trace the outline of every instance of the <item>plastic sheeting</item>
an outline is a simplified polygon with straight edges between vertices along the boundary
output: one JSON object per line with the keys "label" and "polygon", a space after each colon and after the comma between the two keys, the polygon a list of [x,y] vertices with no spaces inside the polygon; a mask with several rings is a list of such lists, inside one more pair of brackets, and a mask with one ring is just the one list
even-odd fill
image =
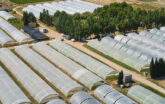
{"label": "plastic sheeting", "polygon": [[[94,48],[99,51],[123,63],[133,68],[137,71],[141,71],[141,70],[144,66],[148,65],[148,62],[147,62],[143,60],[138,58],[139,57],[141,56],[137,56],[136,55],[137,53],[135,52],[141,52],[140,55],[142,54],[142,52],[131,47],[125,44],[123,44],[122,48],[118,49],[119,48],[115,48],[115,46],[112,46],[111,43],[113,44],[116,43],[120,43],[118,42],[117,42],[114,40],[110,38],[104,38],[100,41],[96,40],[92,40],[88,42],[88,45],[93,48]],[[108,39],[109,41],[109,42],[107,41]]]}
{"label": "plastic sheeting", "polygon": [[51,46],[57,50],[62,53],[66,56],[74,60],[75,61],[76,61],[87,68],[88,69],[104,79],[108,78],[109,76],[116,75],[117,72],[115,70],[104,64],[91,57],[76,49],[66,44],[59,40],[53,40],[55,41],[51,41],[50,44]]}
{"label": "plastic sheeting", "polygon": [[20,42],[25,42],[32,41],[32,39],[28,37],[16,28],[3,19],[1,17],[0,19],[0,28],[1,28],[5,31],[13,38],[17,41]]}
{"label": "plastic sheeting", "polygon": [[59,96],[57,92],[56,92],[49,86],[37,75],[25,64],[15,55],[8,49],[6,48],[1,48],[0,51],[0,60],[12,74],[22,85],[30,94],[38,103],[45,103],[49,101],[50,100],[55,99]]}
{"label": "plastic sheeting", "polygon": [[1,66],[0,68],[0,101],[4,104],[21,104],[25,103],[23,104],[27,103],[25,104],[31,104],[31,102],[24,94],[21,90],[15,83],[8,75],[4,70],[4,68],[3,70]]}
{"label": "plastic sheeting", "polygon": [[[102,7],[102,5],[95,4],[83,1],[72,0],[71,2],[71,0],[67,0],[67,1],[54,2],[50,3],[38,4],[34,6],[30,5],[27,7],[23,9],[23,11],[32,12],[38,19],[39,17],[40,12],[43,12],[38,9],[41,8],[47,10],[48,10],[50,15],[54,15],[55,12],[59,10],[60,11],[65,11],[67,13],[72,15],[76,13],[80,13],[81,15],[81,13],[90,12],[92,13],[96,8]],[[36,7],[40,7],[38,8],[34,8]]]}
{"label": "plastic sheeting", "polygon": [[101,85],[103,86],[99,86],[94,92],[94,95],[104,102],[104,103],[109,104],[137,104],[135,102],[122,94],[114,89],[108,85]]}
{"label": "plastic sheeting", "polygon": [[76,92],[80,91],[84,88],[83,87],[73,80],[68,76],[58,69],[45,59],[39,55],[31,49],[26,45],[21,45],[23,46],[19,46],[15,47],[15,52],[20,56],[38,72],[51,83],[58,89],[66,96],[69,96]]}
{"label": "plastic sheeting", "polygon": [[82,91],[80,92],[75,93],[72,97],[71,97],[69,102],[72,104],[102,104],[99,102],[86,92]]}
{"label": "plastic sheeting", "polygon": [[87,87],[87,88],[92,89],[94,86],[99,85],[104,83],[104,80],[103,80],[94,74],[78,64],[70,59],[66,57],[62,54],[58,52],[52,48],[47,45],[43,43],[37,43],[32,46],[34,50],[38,52],[40,54],[45,57],[50,61],[56,65],[61,68],[70,75],[77,80]]}
{"label": "plastic sheeting", "polygon": [[13,18],[16,18],[7,12],[5,11],[0,11],[0,17],[5,18],[3,19],[8,20]]}
{"label": "plastic sheeting", "polygon": [[134,86],[129,90],[127,94],[129,95],[127,96],[129,96],[138,102],[142,104],[164,104],[165,103],[165,99],[162,97],[158,95],[143,87],[138,85]]}
{"label": "plastic sheeting", "polygon": [[45,104],[66,104],[63,100],[59,99],[55,99],[53,100],[52,100]]}
{"label": "plastic sheeting", "polygon": [[14,40],[9,37],[6,33],[1,30],[0,31],[0,42],[1,46],[5,46],[11,44],[15,43],[14,42]]}

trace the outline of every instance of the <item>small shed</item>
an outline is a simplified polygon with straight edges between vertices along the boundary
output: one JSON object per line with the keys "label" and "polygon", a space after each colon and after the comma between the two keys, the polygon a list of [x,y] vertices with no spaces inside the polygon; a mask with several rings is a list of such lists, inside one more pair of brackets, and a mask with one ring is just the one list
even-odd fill
{"label": "small shed", "polygon": [[49,38],[49,37],[41,33],[33,28],[29,26],[25,26],[21,29],[25,30],[23,31],[28,34],[33,38],[38,41],[44,40],[48,40]]}

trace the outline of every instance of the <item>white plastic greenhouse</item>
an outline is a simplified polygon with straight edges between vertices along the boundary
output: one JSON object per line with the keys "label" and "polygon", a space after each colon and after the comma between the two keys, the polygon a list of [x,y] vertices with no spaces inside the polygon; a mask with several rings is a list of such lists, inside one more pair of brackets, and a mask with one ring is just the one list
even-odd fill
{"label": "white plastic greenhouse", "polygon": [[0,11],[0,17],[5,18],[3,19],[7,20],[15,18],[14,16],[5,11]]}
{"label": "white plastic greenhouse", "polygon": [[51,41],[50,44],[51,46],[63,54],[70,58],[79,63],[91,71],[95,73],[99,76],[103,78],[104,79],[105,79],[113,75],[116,75],[117,72],[115,70],[104,64],[91,57],[84,53],[66,44],[59,40],[53,40],[55,41]]}
{"label": "white plastic greenhouse", "polygon": [[[50,3],[38,4],[34,6],[30,5],[27,7],[23,9],[23,11],[32,12],[38,19],[39,17],[39,13],[42,11],[38,11],[41,9],[38,9],[41,8],[47,10],[48,10],[50,15],[54,15],[54,14],[57,10],[61,11],[65,11],[67,13],[72,15],[76,13],[80,13],[81,15],[81,13],[90,12],[92,13],[95,9],[99,7],[104,7],[101,5],[95,4],[83,1],[72,0],[71,2],[71,0],[67,0],[67,1],[54,2]],[[40,7],[38,8],[34,8],[36,7]],[[31,10],[34,9],[34,11]]]}
{"label": "white plastic greenhouse", "polygon": [[33,68],[38,72],[51,83],[58,89],[66,96],[69,96],[75,93],[76,92],[80,91],[84,88],[83,87],[73,80],[68,76],[58,69],[45,59],[31,49],[26,45],[22,45],[20,46],[16,46],[15,48],[15,52],[21,57]]}
{"label": "white plastic greenhouse", "polygon": [[106,104],[136,104],[134,101],[122,94],[108,85],[101,85],[103,86],[99,86],[94,92],[94,95],[104,102]]}
{"label": "white plastic greenhouse", "polygon": [[82,91],[80,92],[75,93],[72,97],[71,97],[69,102],[72,104],[102,104],[99,102],[95,99],[93,98],[95,97],[93,97],[86,92]]}
{"label": "white plastic greenhouse", "polygon": [[59,99],[55,99],[53,100],[52,100],[45,104],[66,104],[63,100]]}
{"label": "white plastic greenhouse", "polygon": [[[147,37],[140,35],[139,35],[135,34],[137,35],[130,33],[126,35],[128,36],[128,37],[135,40],[148,44],[156,48],[157,48],[161,49],[165,51],[165,48],[163,43],[156,40],[151,39]],[[125,37],[124,39],[126,39]]]}
{"label": "white plastic greenhouse", "polygon": [[[125,44],[121,44],[121,43],[108,37],[104,38],[100,41],[96,40],[92,40],[88,42],[88,46],[89,46],[105,54],[106,55],[107,55],[123,63],[135,69],[135,70],[140,72],[142,68],[145,68],[148,64],[148,63],[150,60],[150,58],[146,59],[142,58],[140,58],[143,53],[144,52],[142,52],[131,47]],[[139,54],[141,55],[138,55]]]}
{"label": "white plastic greenhouse", "polygon": [[66,57],[62,54],[58,52],[52,48],[47,45],[43,43],[37,43],[32,46],[35,51],[36,51],[47,59],[49,60],[56,65],[61,68],[70,75],[84,85],[91,90],[94,87],[104,83],[104,80],[103,80],[94,74],[83,67],[76,63],[70,59]]}
{"label": "white plastic greenhouse", "polygon": [[7,48],[1,48],[0,51],[0,60],[3,65],[7,68],[16,79],[29,93],[35,100],[42,104],[47,102],[53,99],[55,99],[60,95],[49,86],[37,75],[25,64],[15,55]]}
{"label": "white plastic greenhouse", "polygon": [[0,68],[0,101],[4,104],[31,104],[31,102],[24,94],[21,90],[9,76],[4,70],[4,68],[3,70],[1,66]]}
{"label": "white plastic greenhouse", "polygon": [[17,41],[20,42],[27,42],[32,41],[32,39],[28,37],[16,28],[3,19],[1,17],[0,19],[0,28],[1,28],[5,31],[13,38]]}
{"label": "white plastic greenhouse", "polygon": [[145,88],[141,86],[137,85],[135,86],[134,86],[129,90],[127,94],[129,95],[127,96],[129,96],[141,104],[164,104],[165,103],[165,99],[164,98],[160,96]]}
{"label": "white plastic greenhouse", "polygon": [[14,44],[14,40],[9,37],[6,33],[1,30],[0,31],[0,42],[1,46],[7,46],[13,44]]}
{"label": "white plastic greenhouse", "polygon": [[[126,44],[137,49],[138,50],[142,51],[144,53],[149,54],[147,56],[149,57],[147,59],[149,60],[150,63],[150,60],[149,59],[152,59],[152,56],[154,58],[158,57],[161,58],[165,58],[164,51],[165,53],[165,51],[159,48],[156,48],[155,45],[151,45],[140,41],[139,40],[135,40],[131,38],[124,36],[120,42],[124,42],[122,41],[125,37],[126,38],[128,39],[127,43],[124,44]],[[117,35],[116,37],[118,37]]]}

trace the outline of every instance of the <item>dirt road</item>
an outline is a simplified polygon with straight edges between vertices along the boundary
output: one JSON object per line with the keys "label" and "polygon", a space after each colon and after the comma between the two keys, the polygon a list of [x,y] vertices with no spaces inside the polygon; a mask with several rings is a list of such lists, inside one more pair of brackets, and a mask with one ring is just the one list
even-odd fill
{"label": "dirt road", "polygon": [[[110,66],[118,71],[124,70],[122,71],[126,74],[132,74],[134,80],[136,80],[153,88],[156,89],[161,92],[165,94],[165,89],[164,89],[160,87],[154,83],[148,80],[143,76],[127,69],[122,67],[115,63],[110,61],[107,59],[89,50],[83,46],[83,43],[77,42],[72,42],[68,40],[65,40],[64,42],[84,52],[92,56],[93,57],[94,57],[104,63]],[[61,37],[59,33],[51,29],[49,29],[51,28],[41,23],[39,23],[41,27],[42,27],[46,28],[49,32],[46,34],[50,37],[54,37],[56,39],[60,39]],[[22,16],[22,14],[17,11],[17,8],[19,7],[13,9],[17,12],[16,13]],[[46,42],[48,42],[47,40]]]}

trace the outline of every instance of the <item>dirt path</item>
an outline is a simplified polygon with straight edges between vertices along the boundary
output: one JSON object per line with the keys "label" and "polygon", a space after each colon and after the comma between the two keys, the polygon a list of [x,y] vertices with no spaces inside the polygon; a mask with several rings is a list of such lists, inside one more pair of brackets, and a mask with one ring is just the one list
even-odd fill
{"label": "dirt path", "polygon": [[[118,71],[124,70],[122,71],[126,74],[132,74],[134,80],[136,80],[153,88],[158,90],[158,91],[163,93],[164,95],[165,93],[165,89],[164,89],[160,87],[154,83],[148,80],[143,76],[127,69],[122,67],[115,63],[97,54],[92,51],[89,50],[83,46],[83,43],[77,42],[72,42],[68,40],[64,40],[64,42],[84,52],[92,56],[93,57],[94,57],[104,63],[110,66]],[[42,27],[46,28],[49,32],[45,35],[48,35],[50,37],[54,37],[56,39],[61,39],[61,35],[57,32],[51,29],[47,26],[41,23],[39,23],[41,27]],[[17,14],[21,15],[22,17],[22,14],[17,11],[17,8],[20,8],[18,7],[13,9],[14,10],[15,10]],[[50,41],[44,41],[47,43]]]}

